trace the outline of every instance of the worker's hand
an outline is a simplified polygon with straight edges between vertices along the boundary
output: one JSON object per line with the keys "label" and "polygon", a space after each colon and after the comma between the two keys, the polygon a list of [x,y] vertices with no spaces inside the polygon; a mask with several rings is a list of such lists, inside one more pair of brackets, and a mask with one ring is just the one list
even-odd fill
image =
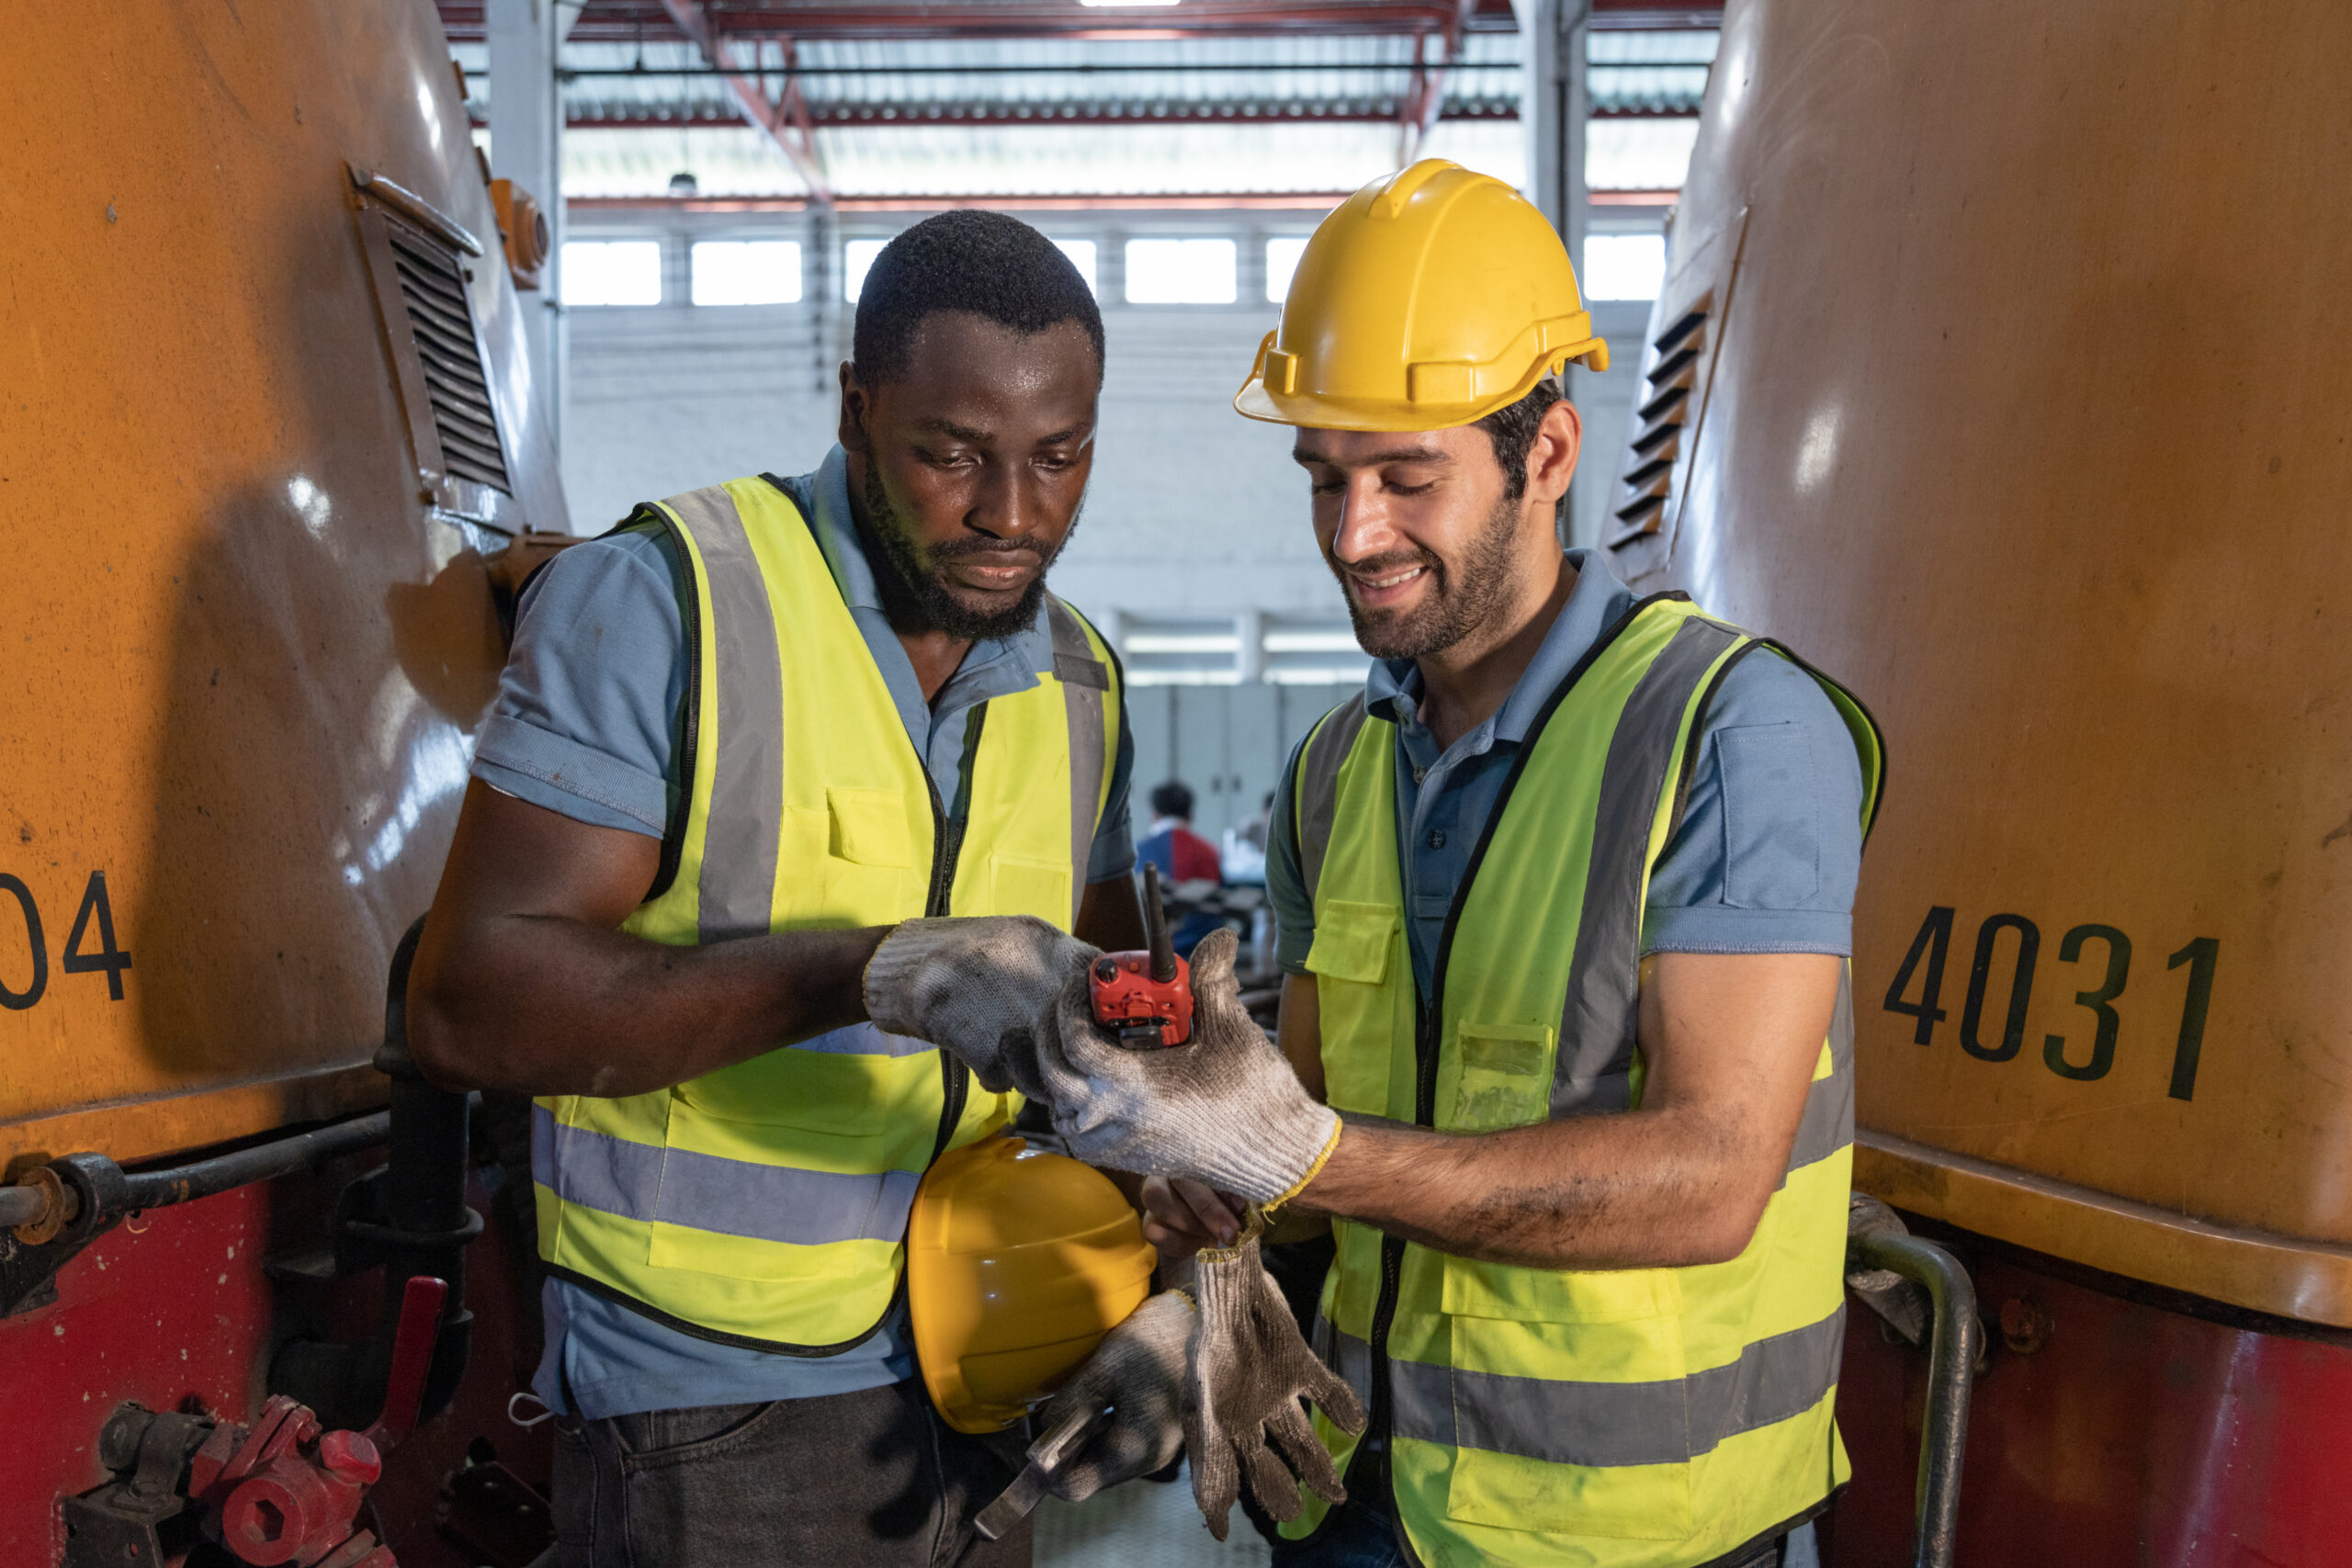
{"label": "worker's hand", "polygon": [[1252,1231],[1236,1247],[1202,1251],[1191,1260],[1192,1281],[1201,1317],[1188,1360],[1184,1403],[1185,1443],[1191,1461],[1195,1498],[1215,1538],[1223,1540],[1243,1474],[1260,1506],[1278,1522],[1296,1518],[1302,1510],[1299,1481],[1330,1505],[1345,1501],[1346,1493],[1329,1454],[1298,1402],[1302,1396],[1313,1400],[1333,1424],[1350,1434],[1361,1433],[1366,1416],[1353,1391],[1318,1359],[1305,1342],[1279,1289],[1261,1266],[1258,1238]]}
{"label": "worker's hand", "polygon": [[1100,951],[1033,916],[913,919],[899,924],[877,948],[864,972],[864,997],[869,1018],[883,1030],[921,1039],[946,1049],[971,1067],[990,1093],[1028,1086],[1036,1027],[1073,980],[1083,994],[1088,968]]}
{"label": "worker's hand", "polygon": [[1185,1381],[1187,1350],[1198,1318],[1191,1302],[1179,1292],[1154,1294],[1112,1331],[1038,1415],[1038,1428],[1046,1431],[1077,1410],[1113,1409],[1111,1419],[1079,1453],[1056,1471],[1048,1485],[1053,1494],[1069,1502],[1080,1502],[1102,1489],[1166,1466],[1179,1455],[1185,1438],[1179,1407]]}
{"label": "worker's hand", "polygon": [[1338,1116],[1308,1095],[1284,1057],[1240,1004],[1234,967],[1238,939],[1223,929],[1205,937],[1191,957],[1195,1023],[1191,1043],[1170,1049],[1126,1051],[1095,1023],[1083,969],[1071,977],[1038,1041],[1036,1081],[1021,1087],[1051,1105],[1055,1125],[1074,1156],[1089,1163],[1150,1176],[1179,1177],[1263,1204],[1286,1201],[1311,1179],[1339,1138]]}
{"label": "worker's hand", "polygon": [[1181,1261],[1204,1247],[1233,1246],[1239,1238],[1247,1205],[1241,1201],[1187,1179],[1153,1177],[1144,1180],[1140,1191],[1144,1235],[1169,1263]]}

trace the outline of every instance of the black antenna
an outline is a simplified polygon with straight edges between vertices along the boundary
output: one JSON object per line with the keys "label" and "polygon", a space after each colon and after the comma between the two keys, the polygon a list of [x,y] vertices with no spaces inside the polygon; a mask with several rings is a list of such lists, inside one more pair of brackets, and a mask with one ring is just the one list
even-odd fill
{"label": "black antenna", "polygon": [[1177,974],[1177,963],[1161,898],[1157,864],[1147,861],[1144,867],[1143,911],[1150,962],[1150,978],[1158,984],[1173,981]]}

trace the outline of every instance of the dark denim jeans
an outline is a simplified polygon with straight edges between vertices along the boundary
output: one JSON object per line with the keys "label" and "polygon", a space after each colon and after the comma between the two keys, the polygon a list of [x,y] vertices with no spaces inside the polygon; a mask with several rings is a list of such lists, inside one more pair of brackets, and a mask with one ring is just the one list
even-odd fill
{"label": "dark denim jeans", "polygon": [[985,1438],[956,1433],[937,1418],[919,1381],[816,1399],[660,1411],[559,1425],[553,1476],[559,1563],[564,1568],[823,1568],[852,1563],[888,1568],[1026,1568],[1032,1558],[1028,1524],[995,1544],[977,1540],[969,1520],[1013,1478],[1027,1438],[1020,1428]]}
{"label": "dark denim jeans", "polygon": [[[1373,1502],[1353,1496],[1333,1515],[1325,1531],[1311,1543],[1302,1545],[1278,1540],[1273,1544],[1272,1568],[1416,1568],[1400,1545],[1384,1497]],[[1806,1525],[1787,1536],[1759,1543],[1729,1562],[1719,1562],[1715,1568],[1820,1568],[1811,1525]]]}

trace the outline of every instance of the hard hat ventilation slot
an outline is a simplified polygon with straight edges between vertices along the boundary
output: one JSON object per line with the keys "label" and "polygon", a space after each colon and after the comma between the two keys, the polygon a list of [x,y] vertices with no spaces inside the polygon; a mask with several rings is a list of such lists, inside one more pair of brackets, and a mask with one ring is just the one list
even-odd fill
{"label": "hard hat ventilation slot", "polygon": [[1674,472],[1683,454],[1682,432],[1699,405],[1694,394],[1709,342],[1705,326],[1713,297],[1703,295],[1650,342],[1643,378],[1645,389],[1635,412],[1635,423],[1620,482],[1620,492],[1611,511],[1619,526],[1606,542],[1614,549],[1658,533],[1668,518]]}

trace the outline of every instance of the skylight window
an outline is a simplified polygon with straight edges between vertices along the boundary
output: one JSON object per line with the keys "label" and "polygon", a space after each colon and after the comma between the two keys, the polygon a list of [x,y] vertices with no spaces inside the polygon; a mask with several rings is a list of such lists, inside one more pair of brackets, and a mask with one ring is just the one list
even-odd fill
{"label": "skylight window", "polygon": [[561,277],[562,300],[566,307],[651,306],[662,303],[662,244],[657,239],[621,241],[567,241],[562,247]]}
{"label": "skylight window", "polygon": [[1587,299],[1648,300],[1656,299],[1663,284],[1666,259],[1664,236],[1658,234],[1593,234],[1586,236],[1580,281]]}
{"label": "skylight window", "polygon": [[1051,243],[1068,257],[1085,282],[1091,293],[1099,293],[1097,279],[1097,242],[1088,239],[1054,239]]}
{"label": "skylight window", "polygon": [[695,306],[736,306],[793,303],[801,300],[803,288],[800,246],[797,241],[709,241],[694,243],[691,253],[692,300]]}
{"label": "skylight window", "polygon": [[1125,243],[1126,301],[1140,304],[1231,304],[1237,300],[1237,243],[1230,239],[1132,239]]}
{"label": "skylight window", "polygon": [[858,299],[864,280],[877,256],[889,242],[886,240],[862,239],[848,241],[843,248],[842,297],[845,301],[854,302]]}
{"label": "skylight window", "polygon": [[1307,243],[1307,236],[1284,236],[1269,239],[1266,243],[1266,297],[1269,301],[1280,304],[1285,300],[1292,278]]}

